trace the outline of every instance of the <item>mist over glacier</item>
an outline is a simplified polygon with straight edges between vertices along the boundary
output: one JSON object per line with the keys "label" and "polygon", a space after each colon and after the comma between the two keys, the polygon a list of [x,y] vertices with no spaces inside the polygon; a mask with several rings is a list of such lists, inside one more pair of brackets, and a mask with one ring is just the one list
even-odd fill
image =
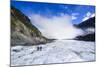
{"label": "mist over glacier", "polygon": [[35,25],[41,32],[44,36],[48,38],[61,39],[71,39],[79,35],[83,34],[83,31],[80,29],[75,28],[73,25],[72,20],[72,16],[65,14],[61,14],[61,16],[55,16],[49,17],[45,17],[41,15],[37,14],[33,14],[29,17],[33,25]]}

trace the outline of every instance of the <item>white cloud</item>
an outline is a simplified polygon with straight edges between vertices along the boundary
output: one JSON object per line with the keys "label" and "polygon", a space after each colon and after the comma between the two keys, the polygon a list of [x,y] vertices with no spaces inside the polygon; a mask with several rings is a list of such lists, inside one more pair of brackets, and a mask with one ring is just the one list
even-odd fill
{"label": "white cloud", "polygon": [[80,14],[78,13],[74,13],[70,14],[72,15],[72,20],[75,20],[79,17],[76,17]]}
{"label": "white cloud", "polygon": [[60,13],[60,16],[64,16],[65,14],[64,13]]}
{"label": "white cloud", "polygon": [[95,28],[88,28],[85,30],[87,34],[90,34],[95,32]]}
{"label": "white cloud", "polygon": [[40,30],[45,37],[59,39],[68,39],[73,38],[78,35],[82,34],[82,30],[75,28],[72,24],[72,20],[71,16],[67,15],[58,16],[54,16],[51,18],[44,17],[40,15],[36,15],[35,14],[31,15],[31,20],[33,24],[34,25]]}
{"label": "white cloud", "polygon": [[72,13],[72,15],[76,16],[80,14],[78,13]]}
{"label": "white cloud", "polygon": [[72,20],[75,20],[79,17],[74,16],[72,16]]}

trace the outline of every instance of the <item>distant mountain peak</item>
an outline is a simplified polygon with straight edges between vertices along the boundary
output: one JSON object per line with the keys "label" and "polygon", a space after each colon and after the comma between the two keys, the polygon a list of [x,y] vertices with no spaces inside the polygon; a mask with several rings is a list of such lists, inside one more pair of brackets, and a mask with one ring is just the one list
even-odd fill
{"label": "distant mountain peak", "polygon": [[89,19],[84,21],[77,25],[74,25],[78,28],[91,28],[89,27],[94,28],[95,28],[95,16],[90,18]]}

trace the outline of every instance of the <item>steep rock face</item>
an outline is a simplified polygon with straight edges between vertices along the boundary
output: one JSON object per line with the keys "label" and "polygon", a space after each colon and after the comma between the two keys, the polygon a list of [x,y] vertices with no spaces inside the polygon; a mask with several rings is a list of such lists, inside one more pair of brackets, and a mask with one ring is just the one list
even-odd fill
{"label": "steep rock face", "polygon": [[81,36],[77,36],[76,39],[80,40],[89,41],[95,41],[95,33],[91,33],[93,34],[89,34]]}
{"label": "steep rock face", "polygon": [[74,39],[86,41],[95,41],[95,17],[93,17],[77,25],[74,25],[78,28],[80,28],[84,31],[84,35],[78,36]]}
{"label": "steep rock face", "polygon": [[17,9],[13,7],[11,7],[11,46],[22,45],[28,46],[29,45],[34,45],[42,43],[46,43],[48,40],[47,38],[43,37],[41,33],[35,26],[31,24],[30,19],[22,13],[22,12]]}
{"label": "steep rock face", "polygon": [[77,25],[76,26],[76,27],[81,28],[91,28],[89,27],[94,28],[95,28],[95,17],[93,17]]}

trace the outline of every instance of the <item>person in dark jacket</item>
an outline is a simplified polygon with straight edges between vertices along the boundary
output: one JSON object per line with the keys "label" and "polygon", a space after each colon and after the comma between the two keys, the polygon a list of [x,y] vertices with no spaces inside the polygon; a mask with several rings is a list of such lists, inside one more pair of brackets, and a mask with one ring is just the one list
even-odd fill
{"label": "person in dark jacket", "polygon": [[37,49],[37,51],[41,51],[42,50],[42,46],[38,46]]}

